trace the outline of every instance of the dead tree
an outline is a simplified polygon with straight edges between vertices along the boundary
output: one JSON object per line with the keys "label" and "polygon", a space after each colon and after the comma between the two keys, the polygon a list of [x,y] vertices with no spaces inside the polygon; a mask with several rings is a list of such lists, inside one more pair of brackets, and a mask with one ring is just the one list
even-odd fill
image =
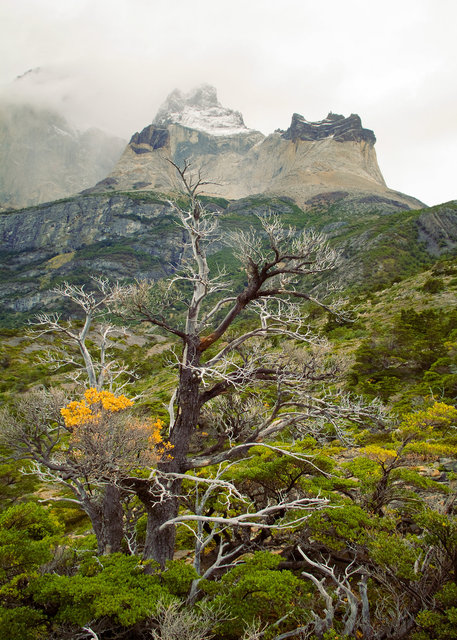
{"label": "dead tree", "polygon": [[118,357],[111,357],[114,336],[125,335],[125,328],[117,326],[109,321],[109,308],[116,294],[116,288],[105,278],[95,276],[92,280],[94,287],[92,291],[83,286],[64,283],[51,291],[72,304],[81,320],[82,325],[79,329],[74,321],[66,321],[57,313],[40,313],[29,323],[31,335],[36,339],[48,334],[62,338],[63,347],[48,349],[42,361],[57,370],[64,367],[71,367],[68,377],[85,388],[106,389],[119,391],[125,384],[125,380],[134,377],[134,371],[125,366]]}
{"label": "dead tree", "polygon": [[[307,571],[302,571],[302,575],[307,578],[314,584],[325,603],[324,618],[319,617],[314,611],[312,611],[314,631],[318,637],[322,637],[325,632],[333,627],[337,612],[343,612],[342,621],[344,625],[342,635],[350,635],[354,633],[357,624],[363,629],[363,637],[369,640],[373,637],[373,629],[371,625],[367,591],[367,580],[366,571],[361,567],[357,567],[353,562],[346,566],[343,574],[338,574],[335,568],[327,562],[311,560],[299,546],[298,550],[308,565],[323,574],[324,578],[319,580],[314,574]],[[360,575],[359,588],[359,595],[354,591],[353,580],[356,575]],[[326,580],[330,582],[332,588],[326,587]]]}
{"label": "dead tree", "polygon": [[[323,498],[301,495],[296,491],[293,496],[286,494],[275,501],[270,501],[263,506],[257,505],[249,496],[242,492],[230,478],[230,471],[238,461],[220,464],[214,472],[205,476],[188,473],[180,477],[189,488],[187,496],[183,493],[182,498],[183,508],[176,518],[163,524],[162,529],[178,524],[188,527],[195,538],[194,558],[193,565],[199,577],[193,580],[186,603],[194,604],[197,598],[201,581],[209,579],[235,565],[239,557],[252,548],[257,548],[256,539],[260,531],[276,531],[291,530],[301,525],[309,516],[311,512],[329,507],[329,501]],[[292,456],[312,463],[312,456],[301,455],[275,447],[269,447],[278,453]],[[233,532],[241,530],[247,531],[247,536],[238,537]],[[214,545],[216,549],[210,555],[204,553]],[[291,518],[287,518],[290,513],[295,515]]]}
{"label": "dead tree", "polygon": [[[285,349],[270,350],[267,339],[277,336],[284,341],[290,340],[304,347],[323,348],[323,343],[306,328],[299,303],[308,302],[330,310],[329,305],[313,296],[313,278],[334,268],[339,258],[321,235],[311,232],[300,232],[283,226],[278,216],[265,214],[257,219],[261,229],[228,233],[224,239],[232,248],[244,267],[245,281],[238,293],[229,292],[232,285],[222,270],[211,278],[207,255],[207,244],[215,238],[218,220],[212,212],[207,211],[198,197],[198,190],[202,183],[200,176],[193,178],[188,161],[182,168],[175,165],[189,203],[187,209],[171,203],[187,240],[184,252],[185,260],[171,281],[154,285],[144,282],[119,290],[120,306],[125,317],[147,322],[179,340],[183,348],[178,356],[178,382],[169,406],[170,419],[168,440],[172,448],[172,458],[158,465],[159,473],[170,474],[166,490],[154,489],[152,481],[131,478],[129,485],[143,502],[148,514],[145,556],[157,560],[162,567],[173,556],[175,541],[174,524],[178,515],[183,474],[192,469],[206,467],[245,456],[253,444],[264,441],[287,427],[304,431],[334,424],[333,437],[343,436],[339,420],[361,418],[373,413],[372,408],[354,406],[346,398],[336,404],[327,393],[319,398],[310,393],[309,380],[325,382],[326,375],[313,366],[311,358],[290,356]],[[204,407],[224,395],[256,384],[274,387],[276,396],[272,409],[239,435],[231,448],[229,434],[222,433],[215,444],[194,454],[191,447]],[[258,319],[248,331],[238,332],[238,321],[249,312]]]}

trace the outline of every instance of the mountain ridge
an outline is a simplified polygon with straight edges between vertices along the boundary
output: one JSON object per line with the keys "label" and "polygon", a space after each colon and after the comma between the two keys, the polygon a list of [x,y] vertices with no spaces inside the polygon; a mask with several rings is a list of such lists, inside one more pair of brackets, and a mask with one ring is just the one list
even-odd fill
{"label": "mountain ridge", "polygon": [[[237,199],[261,193],[291,197],[302,208],[307,200],[323,193],[341,190],[355,194],[375,194],[395,199],[411,208],[425,205],[419,200],[388,188],[379,168],[374,147],[376,140],[374,132],[363,127],[360,117],[354,113],[348,117],[330,112],[322,121],[310,122],[298,114],[293,114],[290,127],[286,131],[278,130],[267,136],[260,132],[246,127],[240,113],[222,106],[218,101],[216,89],[206,84],[185,95],[176,90],[169,95],[151,124],[133,135],[123,154],[108,178],[114,190],[124,191],[133,189],[146,190],[177,191],[174,170],[167,160],[180,164],[191,158],[194,170],[205,177],[204,195]],[[91,191],[103,191],[107,184],[103,181],[101,185],[95,185]]]}
{"label": "mountain ridge", "polygon": [[[159,279],[179,269],[185,254],[181,229],[176,223],[173,207],[167,194],[137,191],[122,193],[113,191],[83,195],[0,215],[0,237],[3,250],[0,254],[0,315],[9,323],[15,314],[26,314],[35,313],[45,305],[53,308],[54,302],[49,290],[59,282],[87,283],[94,274],[103,275],[113,280]],[[398,202],[377,196],[359,198],[339,193],[334,199],[315,201],[314,206],[303,212],[290,198],[249,197],[235,201],[210,198],[203,198],[205,203],[219,220],[221,239],[210,244],[210,259],[238,273],[231,250],[223,242],[224,230],[234,228],[247,230],[258,222],[256,216],[269,210],[277,213],[285,224],[324,232],[343,256],[342,267],[330,277],[345,288],[349,286],[359,288],[374,282],[384,285],[432,261],[444,253],[454,253],[457,247],[457,203],[453,202],[428,209],[411,210],[398,206]]]}

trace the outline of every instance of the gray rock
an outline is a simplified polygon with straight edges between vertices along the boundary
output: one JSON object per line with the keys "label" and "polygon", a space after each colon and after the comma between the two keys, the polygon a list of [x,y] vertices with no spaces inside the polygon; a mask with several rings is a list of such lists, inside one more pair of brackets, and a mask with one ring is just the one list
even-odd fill
{"label": "gray rock", "polygon": [[305,141],[311,141],[331,138],[339,142],[354,141],[358,142],[365,141],[374,146],[376,139],[373,131],[362,127],[360,117],[356,114],[352,114],[346,118],[342,115],[334,114],[330,112],[325,120],[314,122],[309,122],[302,116],[296,113],[292,117],[292,121],[288,130],[282,134],[282,138],[294,141],[298,140]]}
{"label": "gray rock", "polygon": [[440,465],[444,470],[444,471],[457,473],[457,460],[450,458],[440,458],[439,463],[440,461]]}

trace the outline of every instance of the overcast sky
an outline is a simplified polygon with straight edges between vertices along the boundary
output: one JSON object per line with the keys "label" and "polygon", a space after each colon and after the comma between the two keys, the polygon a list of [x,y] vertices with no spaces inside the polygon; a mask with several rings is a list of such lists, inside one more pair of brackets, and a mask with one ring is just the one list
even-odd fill
{"label": "overcast sky", "polygon": [[[246,125],[267,133],[289,126],[292,113],[296,111],[309,120],[321,120],[330,111],[343,114],[359,113],[364,127],[375,130],[379,165],[388,185],[432,205],[457,198],[457,0],[227,0],[0,0],[0,91],[6,97],[13,91],[58,108],[79,127],[96,126],[126,138],[150,123],[167,94],[176,87],[186,91],[204,82],[215,85],[222,105],[242,111]],[[14,82],[15,77],[34,67],[41,67],[40,81]]]}

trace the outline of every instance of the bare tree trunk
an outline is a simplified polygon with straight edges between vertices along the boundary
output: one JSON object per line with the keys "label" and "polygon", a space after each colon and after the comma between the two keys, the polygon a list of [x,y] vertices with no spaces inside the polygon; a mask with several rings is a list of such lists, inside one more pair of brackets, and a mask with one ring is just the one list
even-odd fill
{"label": "bare tree trunk", "polygon": [[89,517],[97,540],[98,553],[103,555],[122,551],[122,541],[124,536],[123,523],[123,512],[119,488],[111,484],[107,484],[104,490],[102,500],[98,503],[88,498],[82,501],[81,504]]}
{"label": "bare tree trunk", "polygon": [[124,536],[123,517],[123,510],[121,500],[121,495],[119,490],[115,485],[107,484],[105,491],[102,506],[102,538],[105,554],[118,552],[122,550],[122,541]]}
{"label": "bare tree trunk", "polygon": [[[174,497],[162,502],[157,502],[154,504],[145,505],[148,517],[147,523],[146,540],[143,555],[145,559],[152,559],[159,563],[161,569],[165,568],[166,561],[173,559],[175,543],[175,526],[173,525],[161,529],[161,526],[167,521],[175,517],[178,512],[178,498]],[[180,487],[181,481],[178,488]]]}
{"label": "bare tree trunk", "polygon": [[[170,451],[171,459],[158,464],[158,470],[165,472],[184,473],[187,469],[187,456],[192,436],[198,423],[200,412],[200,403],[199,396],[200,380],[196,371],[200,361],[200,354],[197,347],[197,338],[194,343],[186,345],[184,354],[185,364],[182,365],[178,387],[179,391],[177,399],[177,416],[170,434],[169,440],[172,447]],[[145,506],[148,514],[146,538],[143,558],[156,560],[163,569],[167,560],[173,559],[175,537],[175,525],[163,527],[165,523],[178,515],[182,480],[175,480],[167,487],[170,497],[160,502],[149,491],[143,491],[137,495]]]}
{"label": "bare tree trunk", "polygon": [[361,601],[361,628],[363,635],[364,640],[372,640],[373,636],[373,629],[371,624],[370,613],[370,608],[368,596],[368,578],[367,574],[363,574],[358,584]]}

